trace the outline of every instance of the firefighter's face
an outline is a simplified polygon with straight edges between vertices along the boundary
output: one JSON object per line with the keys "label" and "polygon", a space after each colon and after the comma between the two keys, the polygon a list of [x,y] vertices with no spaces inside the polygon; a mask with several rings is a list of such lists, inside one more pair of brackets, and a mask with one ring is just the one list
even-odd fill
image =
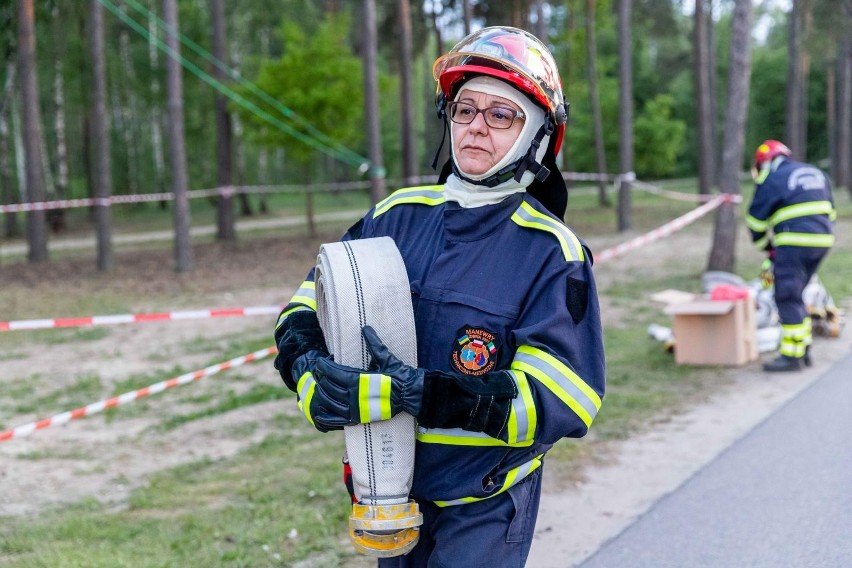
{"label": "firefighter's face", "polygon": [[[452,119],[451,124],[453,131],[453,155],[456,164],[463,173],[470,175],[479,175],[485,173],[501,160],[512,147],[523,129],[524,121],[522,110],[514,103],[504,98],[471,90],[464,90],[458,99],[458,103],[469,105],[463,107],[458,111],[467,115],[459,120],[467,120],[471,114],[475,114],[471,122],[465,124]],[[487,124],[485,111],[495,107],[512,111],[517,114],[509,128],[496,128]],[[502,119],[502,115],[492,113],[488,121],[495,123]]]}

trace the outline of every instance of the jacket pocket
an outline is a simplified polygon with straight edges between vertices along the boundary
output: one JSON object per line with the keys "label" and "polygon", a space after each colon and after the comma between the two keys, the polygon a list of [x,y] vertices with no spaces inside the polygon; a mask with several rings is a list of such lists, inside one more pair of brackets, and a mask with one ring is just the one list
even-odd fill
{"label": "jacket pocket", "polygon": [[538,509],[538,502],[540,495],[539,487],[541,476],[541,470],[534,472],[521,482],[507,490],[514,504],[515,510],[514,516],[508,528],[506,539],[506,543],[516,543],[531,540]]}

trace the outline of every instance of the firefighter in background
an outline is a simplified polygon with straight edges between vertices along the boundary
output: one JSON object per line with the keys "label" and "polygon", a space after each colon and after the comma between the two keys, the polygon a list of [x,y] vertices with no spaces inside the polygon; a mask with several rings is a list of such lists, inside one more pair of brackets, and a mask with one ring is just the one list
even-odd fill
{"label": "firefighter in background", "polygon": [[[406,555],[379,559],[379,567],[465,566],[523,567],[531,546],[539,504],[544,455],[559,439],[586,435],[604,396],[605,364],[599,308],[589,248],[562,222],[568,195],[555,161],[565,130],[567,110],[556,64],[543,42],[516,27],[490,27],[471,34],[434,63],[433,74],[438,83],[437,104],[444,132],[450,134],[450,156],[437,185],[400,189],[374,207],[345,234],[344,239],[392,236],[403,257],[410,281],[417,337],[418,369],[404,364],[391,353],[371,327],[362,330],[372,355],[371,372],[390,378],[391,388],[379,395],[393,413],[405,410],[419,421],[412,493],[424,517],[417,546]],[[338,429],[361,422],[359,386],[366,371],[336,364],[328,355],[317,320],[313,270],[280,315],[274,336],[280,352],[274,363],[286,384],[300,395],[299,405],[313,425],[322,431]]]}
{"label": "firefighter in background", "polygon": [[756,190],[746,218],[755,246],[765,251],[774,265],[774,295],[782,328],[778,358],[764,364],[763,369],[770,372],[796,371],[811,363],[810,348],[812,341],[811,321],[802,297],[803,291],[834,242],[833,225],[836,216],[830,185],[826,175],[817,167],[790,159],[791,152],[781,141],[767,140],[758,146],[753,160],[752,175],[756,184]]}

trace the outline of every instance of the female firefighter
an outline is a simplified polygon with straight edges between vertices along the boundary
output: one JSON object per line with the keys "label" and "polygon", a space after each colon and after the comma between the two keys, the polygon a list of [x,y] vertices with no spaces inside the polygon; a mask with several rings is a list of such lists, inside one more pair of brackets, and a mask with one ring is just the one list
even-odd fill
{"label": "female firefighter", "polygon": [[[380,559],[379,566],[523,566],[530,550],[539,504],[544,455],[560,438],[584,436],[599,410],[604,393],[605,363],[600,315],[589,248],[562,221],[568,197],[555,161],[566,129],[567,109],[556,64],[545,45],[527,32],[509,27],[488,27],[470,35],[434,63],[438,113],[451,139],[451,154],[437,185],[400,189],[378,204],[347,232],[344,239],[392,236],[406,264],[414,307],[419,367],[406,366],[390,352],[372,328],[364,327],[364,336],[372,354],[372,369],[393,379],[387,402],[394,414],[404,410],[418,419],[412,496],[425,517],[418,544],[407,555]],[[364,371],[336,364],[328,355],[316,313],[313,271],[280,315],[275,332],[279,352],[274,365],[290,389],[312,395],[300,403],[313,424],[323,432],[359,423],[360,413],[351,395]]]}

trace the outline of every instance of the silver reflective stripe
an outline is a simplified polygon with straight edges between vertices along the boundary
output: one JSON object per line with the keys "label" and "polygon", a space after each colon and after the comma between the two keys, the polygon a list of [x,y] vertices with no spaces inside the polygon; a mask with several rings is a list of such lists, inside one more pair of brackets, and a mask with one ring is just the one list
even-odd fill
{"label": "silver reflective stripe", "polygon": [[586,425],[590,426],[595,417],[600,406],[600,398],[585,382],[566,366],[553,357],[537,349],[524,345],[519,348],[512,364],[513,369],[524,371],[536,378],[564,402],[583,420]]}
{"label": "silver reflective stripe", "polygon": [[308,371],[303,374],[299,379],[297,385],[297,390],[299,398],[298,405],[310,423],[314,426],[314,421],[310,411],[310,405],[316,385],[313,375]]}
{"label": "silver reflective stripe", "polygon": [[534,437],[537,417],[536,410],[526,375],[518,371],[509,371],[513,378],[518,389],[518,395],[512,402],[512,406],[507,426],[507,440],[509,444],[531,441]]}
{"label": "silver reflective stripe", "polygon": [[360,377],[359,392],[359,410],[361,423],[367,423],[384,420],[391,418],[390,398],[391,386],[391,379],[388,375],[363,373]]}
{"label": "silver reflective stripe", "polygon": [[299,303],[310,307],[316,310],[316,295],[315,282],[306,280],[301,285],[299,289],[297,289],[289,303]]}
{"label": "silver reflective stripe", "polygon": [[541,460],[543,453],[529,461],[507,472],[505,480],[503,484],[499,489],[484,497],[465,497],[457,499],[445,501],[435,501],[436,506],[443,507],[459,505],[486,500],[500,494],[516,485],[541,466]]}

